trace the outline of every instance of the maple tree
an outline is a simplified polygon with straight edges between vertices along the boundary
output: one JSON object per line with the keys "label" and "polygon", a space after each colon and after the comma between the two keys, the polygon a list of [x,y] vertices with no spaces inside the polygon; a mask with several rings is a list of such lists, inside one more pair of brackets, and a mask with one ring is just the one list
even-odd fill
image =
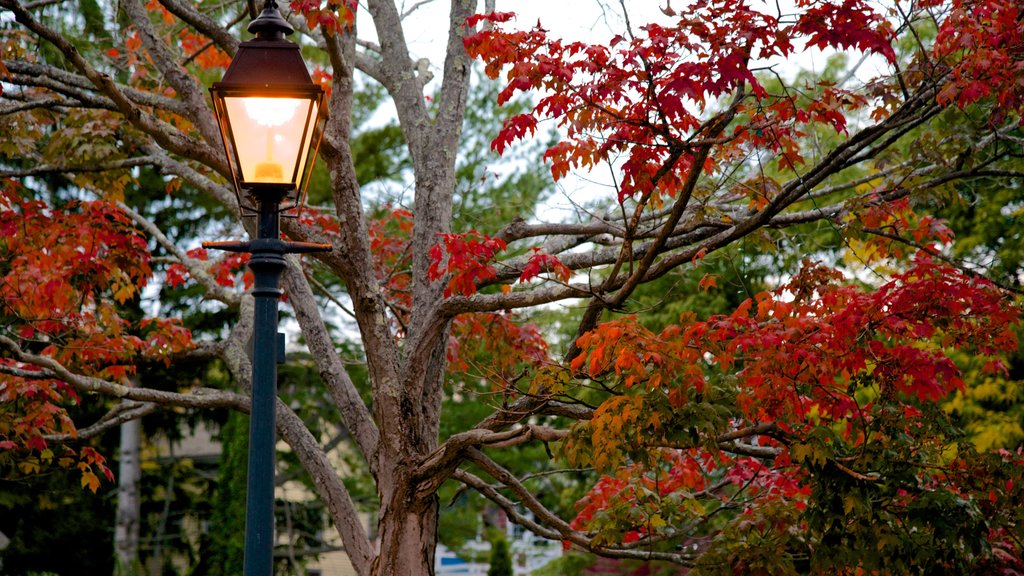
{"label": "maple tree", "polygon": [[[1006,374],[1018,313],[1012,285],[958,259],[953,231],[935,212],[933,200],[977,189],[1005,191],[1000,210],[1017,211],[1024,104],[1024,17],[1014,0],[933,0],[877,6],[858,0],[799,0],[790,14],[768,4],[712,0],[664,7],[654,20],[599,43],[562,40],[487,3],[453,2],[438,89],[428,94],[430,63],[413,59],[405,37],[416,10],[404,15],[394,2],[291,1],[288,12],[331,100],[316,196],[326,203],[282,224],[290,239],[333,243],[332,253],[291,260],[284,281],[287,301],[360,466],[375,486],[378,541],[371,543],[351,494],[327,454],[310,407],[279,401],[277,431],[311,479],[359,575],[431,574],[442,486],[456,484],[475,492],[537,535],[609,558],[665,561],[703,573],[1021,573],[1024,453],[975,451],[940,405],[970,384],[953,360],[969,357],[974,373]],[[35,474],[48,465],[79,469],[82,486],[95,491],[109,474],[103,455],[80,441],[160,408],[249,410],[246,347],[252,328],[244,259],[182,249],[175,232],[126,201],[143,167],[161,172],[168,197],[199,193],[222,210],[237,211],[206,91],[238,46],[237,29],[253,6],[174,0],[125,0],[105,16],[117,28],[75,35],[72,18],[44,3],[0,0],[0,125],[10,137],[0,144],[0,398],[0,464],[6,474]],[[498,105],[524,93],[532,106],[497,125],[490,149],[501,155],[553,124],[560,136],[542,155],[555,182],[606,165],[614,176],[612,191],[565,221],[530,213],[465,228],[454,225],[459,150],[474,58],[502,85]],[[702,273],[698,290],[723,290],[704,260],[753,238],[774,247],[823,234],[873,276],[856,281],[834,268],[836,251],[803,246],[807,262],[780,270],[776,288],[744,297],[734,310],[701,318],[689,312],[655,329],[640,319],[647,287],[692,267]],[[362,81],[382,85],[397,112],[413,194],[408,203],[383,206],[363,197],[352,143],[355,90]],[[193,336],[174,319],[124,313],[152,284],[193,289],[237,315],[231,331],[217,339]],[[198,357],[220,357],[243,393],[184,381],[174,392],[130,384],[128,378],[150,363],[168,365]],[[852,52],[879,71],[785,79],[780,63],[817,49]],[[571,510],[536,494],[554,486],[564,461],[589,490]],[[582,301],[564,340],[532,322],[547,306]],[[443,400],[466,395],[485,401],[491,411],[474,422],[448,422]],[[364,398],[336,344],[357,332],[370,389]],[[498,455],[526,444],[550,449],[551,468],[540,475]],[[73,422],[67,408],[79,402],[109,402],[111,412],[98,422]],[[331,330],[323,309],[341,304],[353,317],[351,332]],[[46,195],[46,179],[60,176],[81,192],[73,201]],[[363,21],[374,27],[376,43],[357,38]]]}

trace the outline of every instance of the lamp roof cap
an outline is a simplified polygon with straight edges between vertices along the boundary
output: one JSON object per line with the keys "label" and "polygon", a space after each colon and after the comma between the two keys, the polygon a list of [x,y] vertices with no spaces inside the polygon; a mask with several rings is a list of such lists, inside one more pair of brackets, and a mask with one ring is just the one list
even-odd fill
{"label": "lamp roof cap", "polygon": [[275,0],[267,0],[261,13],[258,17],[251,21],[247,28],[249,32],[255,34],[258,39],[279,39],[294,32],[294,28],[281,15]]}

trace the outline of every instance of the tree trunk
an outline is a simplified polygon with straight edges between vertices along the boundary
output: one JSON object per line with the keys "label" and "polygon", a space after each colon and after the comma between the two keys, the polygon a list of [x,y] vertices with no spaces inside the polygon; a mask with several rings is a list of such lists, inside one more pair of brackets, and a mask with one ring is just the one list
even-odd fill
{"label": "tree trunk", "polygon": [[382,511],[379,524],[380,534],[379,543],[380,551],[374,562],[371,576],[433,576],[438,522],[438,500],[435,494],[424,499],[414,500],[411,496],[413,490],[396,490],[396,495],[390,498],[389,505]]}
{"label": "tree trunk", "polygon": [[117,512],[114,538],[115,548],[116,568],[119,574],[132,574],[137,558],[140,522],[140,508],[139,485],[141,473],[140,463],[141,425],[140,420],[130,420],[120,425],[120,451],[118,475]]}

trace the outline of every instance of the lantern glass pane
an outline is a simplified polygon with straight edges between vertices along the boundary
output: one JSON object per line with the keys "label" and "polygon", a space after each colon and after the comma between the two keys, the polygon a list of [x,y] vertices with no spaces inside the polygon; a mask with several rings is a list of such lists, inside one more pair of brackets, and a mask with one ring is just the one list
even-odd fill
{"label": "lantern glass pane", "polygon": [[281,97],[225,97],[224,101],[240,166],[242,181],[251,184],[287,184],[296,185],[301,178],[304,167],[304,157],[309,145],[309,138],[305,126],[311,105],[315,108],[315,103],[308,99]]}
{"label": "lantern glass pane", "polygon": [[319,123],[317,123],[319,110],[316,101],[312,101],[308,125],[308,129],[306,131],[301,154],[299,157],[299,172],[296,178],[297,185],[302,183],[305,171],[311,169],[312,159],[308,155],[315,129],[318,127]]}

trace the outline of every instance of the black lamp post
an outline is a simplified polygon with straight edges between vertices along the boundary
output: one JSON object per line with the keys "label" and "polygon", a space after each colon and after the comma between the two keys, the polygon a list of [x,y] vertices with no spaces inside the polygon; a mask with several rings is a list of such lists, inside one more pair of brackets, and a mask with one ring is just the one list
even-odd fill
{"label": "black lamp post", "polygon": [[244,576],[271,576],[273,571],[274,520],[275,419],[277,364],[283,357],[283,339],[278,333],[279,281],[285,266],[284,254],[330,251],[331,245],[282,241],[280,234],[280,213],[301,206],[326,119],[323,89],[311,81],[297,45],[283,38],[294,30],[281,16],[274,0],[268,0],[261,14],[247,28],[256,37],[241,44],[221,82],[215,83],[210,90],[242,216],[257,217],[257,238],[251,241],[205,242],[204,247],[251,254],[249,266],[253,273],[255,305],[250,430],[244,560]]}

